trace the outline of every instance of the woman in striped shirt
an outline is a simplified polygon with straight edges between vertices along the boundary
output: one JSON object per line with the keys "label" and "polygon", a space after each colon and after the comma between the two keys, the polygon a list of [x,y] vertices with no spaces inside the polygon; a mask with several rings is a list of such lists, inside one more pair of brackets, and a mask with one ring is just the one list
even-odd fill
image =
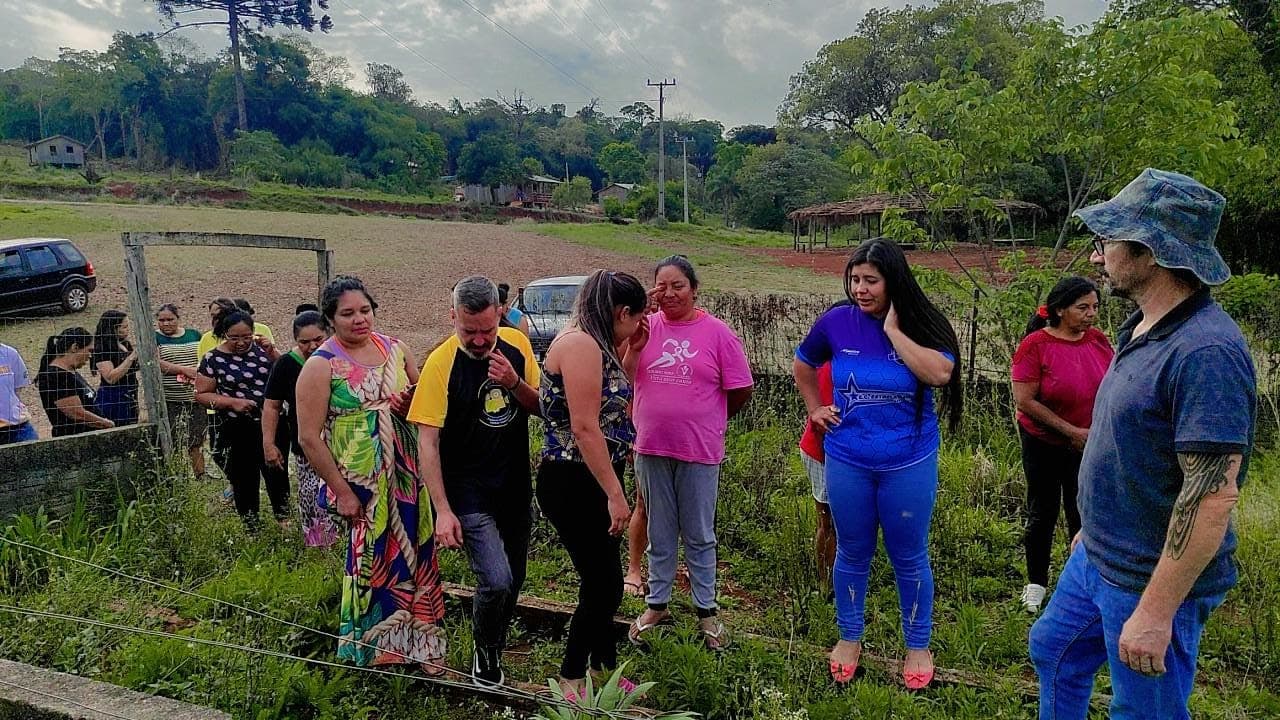
{"label": "woman in striped shirt", "polygon": [[202,334],[193,328],[181,326],[179,309],[171,303],[160,306],[156,314],[158,357],[163,376],[162,383],[174,448],[185,447],[188,451],[193,472],[198,479],[203,479],[205,468],[202,446],[207,424],[207,413],[195,404],[193,382],[199,362],[198,348]]}

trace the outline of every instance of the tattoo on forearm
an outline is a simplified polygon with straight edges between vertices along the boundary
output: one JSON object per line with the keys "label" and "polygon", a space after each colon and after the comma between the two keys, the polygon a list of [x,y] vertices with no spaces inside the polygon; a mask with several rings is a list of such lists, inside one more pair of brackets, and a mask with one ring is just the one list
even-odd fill
{"label": "tattoo on forearm", "polygon": [[1184,476],[1182,489],[1175,502],[1168,529],[1165,552],[1174,560],[1181,558],[1189,544],[1202,501],[1208,496],[1216,493],[1227,484],[1229,471],[1236,460],[1235,456],[1226,454],[1179,453],[1177,457]]}

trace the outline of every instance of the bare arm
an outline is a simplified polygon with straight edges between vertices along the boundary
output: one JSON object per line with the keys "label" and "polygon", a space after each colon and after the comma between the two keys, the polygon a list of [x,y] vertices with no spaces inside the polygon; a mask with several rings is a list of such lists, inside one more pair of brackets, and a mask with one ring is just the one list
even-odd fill
{"label": "bare arm", "polygon": [[228,397],[217,392],[216,382],[213,378],[199,374],[195,375],[195,403],[213,409],[250,413],[256,409],[256,403],[252,400]]}
{"label": "bare arm", "polygon": [[322,437],[323,430],[327,417],[330,394],[329,382],[332,373],[326,359],[312,356],[305,364],[298,380],[296,389],[298,430],[300,444],[311,467],[324,482],[330,491],[339,499],[356,500],[354,492],[342,476],[337,464]]}
{"label": "bare arm", "polygon": [[82,403],[81,399],[77,394],[55,400],[55,406],[67,417],[74,421],[92,426],[101,429],[111,428],[115,427],[114,422],[89,411]]}
{"label": "bare arm", "polygon": [[611,497],[623,497],[621,482],[614,471],[606,441],[599,423],[603,355],[593,340],[586,333],[575,332],[562,336],[557,342],[556,360],[564,380],[566,396],[571,422],[571,430],[585,463],[604,492]]}
{"label": "bare arm", "polygon": [[737,414],[746,406],[753,394],[754,390],[754,386],[748,386],[743,388],[738,388],[732,389],[727,392],[727,415],[731,418]]}
{"label": "bare arm", "polygon": [[157,356],[158,363],[162,373],[168,375],[183,375],[194,378],[198,370],[194,367],[186,366],[165,360]]}
{"label": "bare arm", "polygon": [[1178,461],[1183,473],[1182,489],[1175,502],[1169,522],[1164,550],[1134,612],[1124,624],[1119,640],[1119,658],[1132,669],[1148,675],[1158,675],[1166,671],[1164,660],[1171,639],[1174,616],[1202,572],[1218,551],[1229,527],[1230,517],[1238,498],[1238,475],[1242,459],[1241,454],[1211,453],[1178,453]]}
{"label": "bare arm", "polygon": [[135,363],[136,359],[136,352],[131,352],[117,365],[109,361],[98,361],[95,365],[98,374],[102,379],[109,384],[114,384],[120,381],[129,371]]}
{"label": "bare arm", "polygon": [[1041,425],[1049,428],[1076,444],[1082,448],[1088,435],[1088,429],[1075,426],[1063,419],[1038,400],[1040,382],[1020,382],[1014,381],[1012,385],[1015,404],[1018,409]]}
{"label": "bare arm", "polygon": [[818,370],[810,366],[797,358],[793,360],[793,376],[805,405],[809,420],[814,424],[817,430],[824,433],[839,424],[839,419],[831,406],[822,404],[818,384]]}
{"label": "bare arm", "polygon": [[886,322],[885,331],[899,357],[918,380],[932,387],[940,387],[946,385],[950,380],[954,362],[940,351],[922,346],[907,337],[896,325],[892,327]]}
{"label": "bare arm", "polygon": [[1203,570],[1216,554],[1225,536],[1232,512],[1238,500],[1237,478],[1242,460],[1241,454],[1178,453],[1178,461],[1183,473],[1183,487],[1175,503],[1168,528],[1165,548],[1138,607],[1171,619]]}
{"label": "bare arm", "polygon": [[422,480],[430,495],[432,504],[436,511],[436,519],[434,525],[435,540],[439,545],[449,548],[458,548],[463,546],[464,538],[461,525],[449,502],[444,484],[440,452],[440,438],[441,428],[429,425],[418,424],[419,468]]}

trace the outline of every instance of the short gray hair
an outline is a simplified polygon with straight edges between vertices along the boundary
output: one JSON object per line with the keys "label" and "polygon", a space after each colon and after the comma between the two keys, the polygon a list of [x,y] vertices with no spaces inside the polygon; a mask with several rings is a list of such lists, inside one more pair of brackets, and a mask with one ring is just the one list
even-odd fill
{"label": "short gray hair", "polygon": [[499,292],[496,284],[488,278],[480,275],[474,275],[463,279],[454,286],[452,297],[454,310],[464,309],[469,313],[474,314],[499,305]]}

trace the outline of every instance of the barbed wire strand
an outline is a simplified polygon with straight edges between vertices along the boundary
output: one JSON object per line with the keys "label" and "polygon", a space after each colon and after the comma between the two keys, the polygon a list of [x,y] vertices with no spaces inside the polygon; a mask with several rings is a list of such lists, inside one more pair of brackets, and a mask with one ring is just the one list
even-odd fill
{"label": "barbed wire strand", "polygon": [[0,679],[0,684],[25,692],[38,695],[72,705],[84,710],[100,715],[119,720],[138,720],[135,718],[118,714],[112,711],[102,710],[56,694]]}
{"label": "barbed wire strand", "polygon": [[581,706],[551,694],[539,695],[501,685],[487,684],[483,686],[436,677],[411,674],[299,656],[289,653],[230,642],[143,628],[73,615],[0,604],[0,612],[60,620],[129,633],[165,638],[184,643],[191,643],[254,654],[335,669],[362,672],[369,674],[422,681],[471,693],[480,692],[532,703],[552,705],[594,717],[604,717],[619,720],[636,720],[650,717],[638,713]]}
{"label": "barbed wire strand", "polygon": [[[206,595],[162,582],[63,554],[32,544],[6,537],[0,536],[0,542],[39,552],[58,559],[75,563],[119,577],[183,595],[240,610],[263,619],[324,637],[341,641],[365,648],[378,649],[376,645],[348,638],[323,630],[296,623],[237,603]],[[444,664],[416,658],[402,653],[393,653],[421,665],[443,670],[445,674],[456,675],[473,682],[469,683],[458,683],[438,677],[423,675],[421,679],[441,684],[454,685],[470,690],[475,690],[474,682],[480,679],[471,673],[456,669]],[[552,704],[575,710],[581,709],[578,705],[559,698],[534,694],[529,692],[499,685],[502,689],[493,692],[529,702]],[[634,715],[601,710],[608,717],[637,717]],[[334,663],[334,667],[349,668],[359,668],[356,666]],[[185,637],[168,634],[167,636],[182,639]],[[411,677],[402,673],[391,673],[398,676]]]}

